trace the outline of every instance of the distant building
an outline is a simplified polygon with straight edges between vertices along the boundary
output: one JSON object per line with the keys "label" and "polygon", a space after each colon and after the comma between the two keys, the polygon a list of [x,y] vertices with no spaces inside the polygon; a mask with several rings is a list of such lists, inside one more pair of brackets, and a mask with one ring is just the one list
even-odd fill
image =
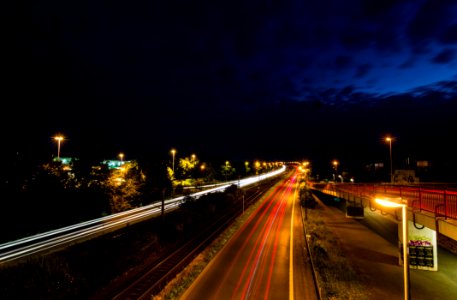
{"label": "distant building", "polygon": [[118,169],[123,165],[129,161],[117,160],[104,160],[102,163],[102,164],[107,165],[108,169]]}
{"label": "distant building", "polygon": [[430,167],[430,165],[429,161],[424,160],[422,161],[417,161],[416,164],[418,168],[425,168]]}
{"label": "distant building", "polygon": [[55,162],[59,162],[59,160],[62,164],[63,165],[69,165],[73,164],[74,161],[78,160],[77,158],[65,157],[60,157],[60,160],[58,157],[54,157],[53,160]]}
{"label": "distant building", "polygon": [[415,176],[415,171],[413,170],[395,170],[393,179],[395,184],[404,184],[419,183],[419,178]]}

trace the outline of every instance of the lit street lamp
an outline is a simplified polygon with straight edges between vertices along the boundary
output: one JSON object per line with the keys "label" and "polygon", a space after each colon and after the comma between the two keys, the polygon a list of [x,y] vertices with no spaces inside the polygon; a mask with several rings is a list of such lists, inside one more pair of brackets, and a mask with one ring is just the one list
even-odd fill
{"label": "lit street lamp", "polygon": [[261,165],[259,161],[256,161],[255,163],[256,175],[258,175],[258,179],[260,179],[260,172],[259,174],[260,167]]}
{"label": "lit street lamp", "polygon": [[[174,182],[175,176],[175,156],[176,150],[174,149],[171,150],[172,156],[172,170],[173,172],[171,180],[172,182],[172,197],[174,197],[175,191],[175,186],[173,180]],[[163,206],[164,208],[164,203]]]}
{"label": "lit street lamp", "polygon": [[56,139],[58,143],[58,147],[57,158],[59,162],[60,160],[60,149],[61,141],[64,139],[63,136],[58,136],[54,137],[55,141]]}
{"label": "lit street lamp", "polygon": [[174,177],[175,169],[174,165],[175,163],[175,156],[176,150],[174,149],[171,150],[172,156],[172,165],[173,175]]}
{"label": "lit street lamp", "polygon": [[[407,203],[400,203],[395,201],[391,201],[394,199],[382,199],[376,198],[375,201],[379,204],[386,207],[398,208],[401,207],[402,209],[402,246],[403,258],[404,280],[404,299],[409,300],[410,298],[409,272],[408,249],[408,242],[407,209]],[[402,201],[399,197],[398,200]]]}
{"label": "lit street lamp", "polygon": [[309,166],[309,162],[308,161],[304,161],[303,164],[303,168],[304,178],[306,181],[309,175],[310,171],[311,170],[307,167]]}
{"label": "lit street lamp", "polygon": [[392,169],[393,171],[392,164],[392,138],[388,137],[386,137],[385,141],[389,142],[389,146],[390,160],[390,173],[391,185],[393,182],[393,176]]}
{"label": "lit street lamp", "polygon": [[335,167],[335,182],[337,182],[338,175],[337,172],[338,165],[338,161],[334,160],[333,163],[333,164]]}
{"label": "lit street lamp", "polygon": [[125,154],[121,153],[119,155],[120,160],[123,161],[124,155]]}
{"label": "lit street lamp", "polygon": [[225,179],[227,183],[227,176],[230,168],[230,164],[229,161],[226,161],[225,164],[225,169],[224,171],[225,175]]}

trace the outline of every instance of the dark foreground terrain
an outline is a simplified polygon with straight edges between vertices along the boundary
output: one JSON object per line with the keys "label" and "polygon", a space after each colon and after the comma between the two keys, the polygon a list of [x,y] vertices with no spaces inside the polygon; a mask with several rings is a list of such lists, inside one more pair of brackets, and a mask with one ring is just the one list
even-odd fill
{"label": "dark foreground terrain", "polygon": [[164,253],[168,253],[224,212],[227,207],[240,204],[239,190],[234,186],[224,192],[212,194],[201,198],[197,201],[189,197],[178,210],[142,223],[136,224],[129,227],[90,241],[75,245],[67,249],[38,257],[32,257],[12,264],[0,266],[0,299],[71,299],[110,298],[111,287],[115,286],[120,287],[144,265],[160,258]]}

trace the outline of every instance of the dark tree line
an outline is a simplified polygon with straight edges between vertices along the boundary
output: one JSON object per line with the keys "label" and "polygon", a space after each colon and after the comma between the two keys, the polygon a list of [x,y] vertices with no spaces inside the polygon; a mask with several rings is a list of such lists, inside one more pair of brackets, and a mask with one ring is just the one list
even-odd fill
{"label": "dark tree line", "polygon": [[195,234],[199,233],[226,212],[228,208],[236,206],[240,207],[240,190],[234,185],[223,191],[202,196],[198,200],[188,195],[178,209],[166,214],[163,218],[157,217],[119,230],[99,238],[90,240],[73,246],[67,249],[38,258],[27,259],[11,266],[4,267],[0,273],[0,279],[2,283],[0,290],[0,299],[81,299],[112,298],[110,297],[94,297],[104,287],[114,282],[116,278],[125,276],[127,272],[132,273],[135,268],[144,266],[145,261],[160,257],[165,253],[169,253],[184,240]]}
{"label": "dark tree line", "polygon": [[42,164],[33,169],[10,173],[8,177],[3,178],[0,188],[1,205],[3,214],[0,222],[1,228],[0,243],[13,239],[100,217],[161,200],[163,190],[171,190],[171,183],[166,179],[165,168],[154,164],[146,164],[140,167],[137,161],[128,162],[119,169],[110,170],[106,165],[92,166],[85,166],[77,160],[67,165],[57,161]]}
{"label": "dark tree line", "polygon": [[2,229],[0,236],[0,243],[93,219],[146,205],[181,194],[191,193],[189,189],[183,189],[187,185],[196,187],[204,184],[237,179],[269,171],[278,167],[278,163],[229,162],[229,161],[200,163],[197,157],[181,157],[173,173],[169,163],[161,161],[126,161],[120,166],[111,169],[107,164],[97,164],[74,159],[66,163],[56,160],[39,164],[34,167],[28,162],[17,159],[0,172],[0,206],[3,212],[0,222]]}

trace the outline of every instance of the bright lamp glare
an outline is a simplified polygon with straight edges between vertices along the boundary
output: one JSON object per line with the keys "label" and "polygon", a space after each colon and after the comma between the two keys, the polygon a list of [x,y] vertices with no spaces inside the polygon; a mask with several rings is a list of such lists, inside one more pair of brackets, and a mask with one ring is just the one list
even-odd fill
{"label": "bright lamp glare", "polygon": [[387,207],[391,207],[396,208],[404,206],[404,204],[397,203],[383,199],[379,199],[377,198],[376,197],[375,202],[383,206]]}

